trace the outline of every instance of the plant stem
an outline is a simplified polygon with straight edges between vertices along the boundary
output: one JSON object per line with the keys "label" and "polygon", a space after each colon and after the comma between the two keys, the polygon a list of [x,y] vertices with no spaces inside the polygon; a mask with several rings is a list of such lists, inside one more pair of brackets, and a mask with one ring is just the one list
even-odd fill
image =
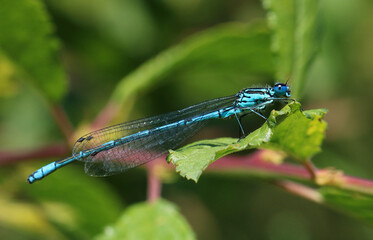
{"label": "plant stem", "polygon": [[[215,162],[209,166],[208,170],[217,172],[230,171],[241,172],[245,174],[249,174],[253,176],[264,177],[272,179],[277,179],[282,178],[306,181],[311,183],[315,183],[315,179],[310,171],[299,165],[284,163],[279,165],[264,161],[263,161],[262,157],[265,150],[260,150],[251,155],[244,157],[237,157],[227,156]],[[330,177],[323,184],[319,184],[319,186],[333,186],[342,189],[373,195],[373,181],[356,177],[344,175],[345,174],[338,175],[332,174],[336,170],[322,169],[314,170],[315,176],[325,175]]]}
{"label": "plant stem", "polygon": [[56,104],[52,104],[50,107],[51,112],[53,117],[62,133],[67,143],[69,144],[72,136],[73,136],[73,128],[71,123],[66,113],[61,107],[60,105]]}
{"label": "plant stem", "polygon": [[20,151],[4,152],[0,152],[0,165],[10,164],[22,161],[30,160],[35,159],[46,158],[57,157],[61,157],[65,156],[68,152],[68,147],[64,144],[54,144],[52,145],[51,145],[32,150],[28,151]]}
{"label": "plant stem", "polygon": [[[122,117],[127,116],[131,110],[134,104],[134,99],[136,98],[129,98],[126,102],[126,106],[124,110],[122,109],[120,105],[113,101],[109,101],[106,105],[98,115],[89,128],[94,129],[99,129],[104,127],[108,125],[119,112],[120,112]],[[123,117],[122,119],[124,122]]]}
{"label": "plant stem", "polygon": [[160,198],[162,185],[161,182],[156,173],[156,169],[158,164],[156,160],[147,164],[148,179],[147,194],[147,201],[150,202],[154,202],[158,199]]}
{"label": "plant stem", "polygon": [[315,190],[309,187],[291,181],[281,180],[276,180],[278,181],[274,181],[274,184],[280,187],[288,192],[292,193],[301,197],[317,203],[321,203],[323,202],[323,198],[321,194]]}
{"label": "plant stem", "polygon": [[313,180],[315,180],[316,176],[316,172],[317,170],[315,166],[313,164],[308,158],[304,163],[304,165],[309,173],[310,173]]}
{"label": "plant stem", "polygon": [[235,170],[248,172],[251,174],[260,176],[277,177],[286,177],[298,179],[303,180],[310,180],[312,176],[309,172],[302,167],[298,165],[284,163],[279,165],[267,161],[263,161],[264,150],[259,150],[252,154],[244,157],[227,156],[215,162],[209,166],[208,170],[212,170],[217,171],[226,170],[230,171]]}
{"label": "plant stem", "polygon": [[117,113],[119,111],[119,107],[118,106],[114,104],[109,102],[102,110],[98,115],[91,125],[91,129],[99,129],[105,127]]}

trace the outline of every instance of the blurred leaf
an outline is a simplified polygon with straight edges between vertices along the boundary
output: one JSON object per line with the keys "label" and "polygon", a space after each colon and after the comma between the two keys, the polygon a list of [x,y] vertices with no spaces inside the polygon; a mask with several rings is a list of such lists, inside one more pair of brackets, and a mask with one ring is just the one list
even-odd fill
{"label": "blurred leaf", "polygon": [[318,33],[319,23],[319,1],[315,0],[262,0],[264,7],[268,10],[267,17],[268,23],[273,32],[271,47],[276,56],[276,78],[284,80],[293,79],[292,90],[294,98],[299,98],[301,93],[308,68],[316,53],[320,44],[320,34]]}
{"label": "blurred leaf", "polygon": [[256,74],[270,76],[272,75],[272,60],[269,48],[269,37],[268,30],[262,22],[251,24],[234,23],[227,24],[216,27],[197,34],[182,43],[163,52],[154,58],[145,63],[129,75],[121,80],[112,96],[112,101],[117,104],[121,105],[131,97],[141,90],[154,85],[163,78],[183,69],[194,69],[203,68],[205,72],[216,73],[246,74],[246,76]]}
{"label": "blurred leaf", "polygon": [[[31,87],[18,82],[19,86],[23,86],[18,90],[20,90],[15,96],[10,98],[1,100],[0,121],[0,145],[3,150],[10,151],[18,151],[21,149],[31,149],[44,146],[59,138],[56,133],[54,124],[50,112],[43,105],[45,104],[45,100],[41,98],[39,94]],[[20,117],[20,113],[22,113],[22,117]]]}
{"label": "blurred leaf", "polygon": [[[0,192],[0,226],[5,226],[9,229],[15,230],[14,232],[8,230],[9,238],[4,238],[5,230],[0,228],[0,236],[4,239],[13,239],[17,232],[22,232],[25,236],[19,239],[30,239],[30,235],[40,236],[44,235],[54,239],[65,239],[61,233],[48,220],[44,215],[40,214],[40,208],[34,205],[20,201],[12,199],[6,192]],[[38,239],[36,237],[31,239]]]}
{"label": "blurred leaf", "polygon": [[169,240],[181,239],[185,240],[190,239],[195,239],[194,233],[186,221],[174,205],[164,200],[159,200],[154,203],[139,203],[128,208],[123,214],[116,224],[105,229],[105,233],[96,238],[100,240],[128,239],[160,239],[164,240],[171,239]]}
{"label": "blurred leaf", "polygon": [[6,57],[22,74],[48,98],[53,101],[58,101],[65,94],[67,85],[65,73],[58,59],[59,46],[59,42],[53,35],[53,28],[43,4],[38,0],[20,0],[14,1],[4,0],[0,0],[0,52],[6,56]]}
{"label": "blurred leaf", "polygon": [[0,52],[0,80],[1,78],[0,85],[0,97],[5,97],[15,95],[18,91],[18,86],[14,79],[15,77],[15,71],[14,67],[11,62],[6,59]]}
{"label": "blurred leaf", "polygon": [[[44,180],[32,185],[26,184],[26,176],[35,170],[35,164],[34,167],[28,167],[24,168],[10,179],[3,182],[0,187],[5,188],[13,183],[10,181],[16,181],[22,188],[22,192],[24,193],[36,202],[39,209],[39,214],[54,224],[69,236],[71,235],[78,239],[89,239],[101,232],[104,226],[110,222],[114,221],[122,210],[122,206],[121,201],[116,193],[104,182],[96,178],[92,178],[71,167],[66,168],[62,171],[49,176]],[[25,180],[20,183],[20,179]]]}
{"label": "blurred leaf", "polygon": [[324,199],[324,203],[333,208],[341,211],[349,215],[362,220],[372,225],[373,223],[373,196],[355,192],[339,189],[331,187],[324,187],[319,190],[322,195]]}
{"label": "blurred leaf", "polygon": [[80,26],[87,26],[100,33],[100,37],[108,38],[118,46],[131,55],[143,55],[149,52],[151,48],[156,42],[156,25],[154,20],[149,12],[148,6],[141,1],[113,0],[108,1],[96,0],[66,0],[62,1],[56,0],[46,0],[46,2],[53,10],[58,10],[60,15],[62,15]]}
{"label": "blurred leaf", "polygon": [[320,151],[320,146],[324,138],[325,131],[327,125],[322,119],[327,110],[321,109],[316,109],[308,111],[301,111],[301,104],[294,102],[289,104],[279,111],[273,111],[264,125],[260,128],[250,134],[244,139],[240,140],[233,138],[222,138],[210,140],[204,140],[193,143],[174,151],[170,150],[170,154],[167,158],[168,162],[171,162],[176,165],[176,169],[183,177],[197,181],[202,172],[209,164],[222,157],[229,154],[247,149],[256,148],[264,148],[276,150],[284,152],[294,157],[300,161],[304,161]]}

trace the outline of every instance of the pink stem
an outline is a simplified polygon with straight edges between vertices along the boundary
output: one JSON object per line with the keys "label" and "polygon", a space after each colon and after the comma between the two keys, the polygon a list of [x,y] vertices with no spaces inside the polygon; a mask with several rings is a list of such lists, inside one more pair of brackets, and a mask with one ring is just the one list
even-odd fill
{"label": "pink stem", "polygon": [[156,173],[156,169],[159,161],[155,160],[146,165],[148,174],[148,179],[147,194],[147,198],[148,202],[154,202],[160,198],[162,185],[160,180]]}
{"label": "pink stem", "polygon": [[294,182],[283,180],[277,180],[279,181],[275,181],[275,184],[288,192],[289,192],[304,198],[318,203],[322,203],[323,199],[322,195],[317,191],[316,190],[306,186]]}
{"label": "pink stem", "polygon": [[[254,175],[265,175],[273,178],[277,176],[302,180],[311,181],[313,182],[315,179],[312,173],[307,169],[298,165],[283,163],[279,165],[263,161],[262,155],[265,150],[260,150],[249,156],[243,157],[237,157],[227,156],[215,162],[209,166],[208,170],[213,171],[242,171],[246,172],[249,171]],[[342,189],[360,192],[373,195],[373,181],[356,177],[345,175],[341,175],[334,184],[333,182],[328,184]],[[316,178],[318,174],[329,170],[321,169],[317,170],[313,169]]]}
{"label": "pink stem", "polygon": [[304,163],[304,165],[307,170],[310,174],[313,180],[314,179],[316,178],[316,173],[317,169],[311,161],[312,160],[307,159]]}
{"label": "pink stem", "polygon": [[102,110],[91,125],[91,129],[99,129],[105,127],[112,119],[117,113],[119,111],[119,107],[116,105],[112,103],[108,103]]}
{"label": "pink stem", "polygon": [[50,107],[52,115],[62,133],[67,143],[69,143],[73,134],[73,128],[71,123],[65,111],[61,107],[60,105],[56,104],[52,104]]}
{"label": "pink stem", "polygon": [[344,189],[350,190],[353,191],[362,192],[368,194],[373,195],[373,181],[365,179],[355,177],[351,176],[346,176],[346,175],[342,178],[343,183],[340,187]]}
{"label": "pink stem", "polygon": [[208,170],[242,170],[260,174],[266,174],[270,176],[279,175],[291,177],[301,179],[305,179],[310,180],[312,176],[309,171],[302,167],[298,165],[284,163],[279,165],[264,161],[262,156],[265,150],[260,150],[248,156],[243,157],[227,156],[220,159],[209,166]]}
{"label": "pink stem", "polygon": [[63,144],[54,144],[37,149],[28,151],[24,151],[4,152],[0,152],[0,165],[10,164],[16,162],[34,159],[46,158],[57,157],[62,157],[66,155],[68,151],[67,145]]}

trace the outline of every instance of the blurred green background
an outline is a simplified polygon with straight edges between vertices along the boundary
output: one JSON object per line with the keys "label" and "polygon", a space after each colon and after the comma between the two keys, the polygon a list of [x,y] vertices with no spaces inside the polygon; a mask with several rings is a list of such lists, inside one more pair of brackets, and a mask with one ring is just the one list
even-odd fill
{"label": "blurred green background", "polygon": [[[64,1],[46,0],[39,6],[37,1],[28,0],[48,13],[61,46],[60,58],[68,80],[67,95],[59,98],[74,127],[81,128],[93,121],[111,97],[121,79],[158,54],[206,30],[222,27],[231,22],[249,23],[260,32],[267,14],[260,1],[184,0],[142,1],[118,0],[68,0]],[[320,33],[322,37],[320,51],[308,71],[301,101],[304,109],[327,108],[328,130],[322,153],[313,159],[317,167],[335,167],[350,175],[373,179],[371,147],[373,143],[371,122],[373,94],[373,2],[368,0],[320,0]],[[373,239],[373,229],[358,221],[327,208],[293,196],[262,180],[206,172],[196,184],[175,175],[163,186],[162,197],[174,203],[192,227],[198,239],[352,239]],[[146,200],[146,173],[143,167],[126,173],[102,179],[92,178],[84,174],[83,165],[79,163],[67,167],[35,185],[27,185],[25,178],[37,168],[56,158],[2,164],[0,170],[0,239],[89,239],[103,232],[105,226],[114,223],[127,206]],[[140,89],[121,106],[123,110],[111,123],[116,123],[176,110],[209,99],[233,94],[245,87],[274,83],[274,66],[271,61],[269,34],[263,29],[263,35],[243,35],[254,44],[245,48],[238,39],[219,41],[212,47],[194,47],[187,51],[187,60],[176,62],[180,67],[162,73],[158,80]],[[4,55],[0,53],[0,152],[31,150],[51,143],[63,143],[63,137],[48,110],[47,103],[35,86],[25,79]],[[238,129],[235,121],[213,121],[192,140],[225,136],[237,137]],[[254,129],[263,123],[254,117],[246,121],[247,129]],[[244,59],[245,54],[265,53],[253,61]],[[27,8],[19,8],[19,15],[26,14]],[[230,56],[230,52],[242,52],[242,56]],[[54,87],[61,90],[63,96],[64,88],[63,84]],[[12,30],[2,28],[2,34]],[[225,50],[230,40],[229,52]],[[25,33],[33,33],[28,28]],[[32,39],[32,34],[25,37]]]}

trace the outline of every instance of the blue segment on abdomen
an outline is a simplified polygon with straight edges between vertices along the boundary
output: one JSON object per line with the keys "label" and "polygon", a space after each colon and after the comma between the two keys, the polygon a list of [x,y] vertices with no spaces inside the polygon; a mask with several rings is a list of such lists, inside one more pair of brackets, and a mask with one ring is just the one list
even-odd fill
{"label": "blue segment on abdomen", "polygon": [[27,179],[29,183],[32,183],[43,178],[56,170],[61,167],[71,162],[76,160],[76,158],[74,157],[69,157],[69,158],[58,161],[56,161],[44,166],[33,173]]}
{"label": "blue segment on abdomen", "polygon": [[216,111],[209,113],[199,116],[193,118],[188,121],[195,122],[202,121],[204,120],[215,119],[220,117],[219,111]]}
{"label": "blue segment on abdomen", "polygon": [[28,177],[28,181],[29,183],[33,183],[34,181],[39,180],[43,178],[47,175],[56,170],[56,162],[53,162],[49,164],[45,166],[44,166],[36,171]]}

